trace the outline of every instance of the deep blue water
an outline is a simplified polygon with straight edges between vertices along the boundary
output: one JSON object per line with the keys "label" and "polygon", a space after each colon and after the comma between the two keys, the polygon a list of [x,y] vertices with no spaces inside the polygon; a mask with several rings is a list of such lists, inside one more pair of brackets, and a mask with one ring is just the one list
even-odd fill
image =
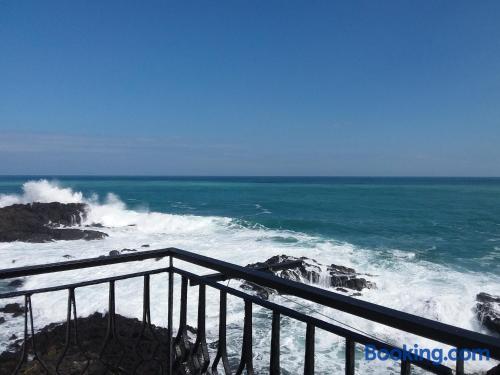
{"label": "deep blue water", "polygon": [[[350,243],[360,247],[376,250],[399,250],[415,253],[417,258],[468,270],[500,274],[500,178],[379,178],[225,177],[78,177],[44,176],[50,180],[58,180],[62,186],[69,187],[89,195],[96,192],[101,198],[110,192],[115,193],[131,208],[181,214],[225,216],[240,219],[244,225],[262,225],[266,227],[292,230]],[[42,178],[27,176],[2,176],[0,180],[0,194],[20,193],[23,182]]]}

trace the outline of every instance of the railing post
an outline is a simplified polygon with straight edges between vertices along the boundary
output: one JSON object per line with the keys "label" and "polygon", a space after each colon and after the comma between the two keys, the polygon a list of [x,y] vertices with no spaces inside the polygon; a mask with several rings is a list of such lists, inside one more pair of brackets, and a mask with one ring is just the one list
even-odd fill
{"label": "railing post", "polygon": [[186,358],[189,353],[190,345],[187,336],[187,300],[188,282],[188,278],[182,275],[181,286],[180,311],[179,328],[174,342],[175,356],[175,363],[174,367],[180,367],[182,363]]}
{"label": "railing post", "polygon": [[227,292],[220,290],[220,299],[219,322],[219,336],[218,347],[217,352],[212,365],[212,372],[217,375],[217,366],[221,360],[223,368],[226,375],[230,375],[231,373],[227,354],[226,331],[227,304]]}
{"label": "railing post", "polygon": [[401,363],[401,370],[400,374],[403,375],[410,375],[411,373],[411,362],[404,360],[402,360]]}
{"label": "railing post", "polygon": [[314,367],[315,367],[314,363],[315,341],[315,328],[313,324],[307,323],[306,333],[305,354],[304,375],[314,375]]}
{"label": "railing post", "polygon": [[173,310],[172,312],[173,306],[173,258],[170,254],[169,261],[169,267],[168,294],[168,354],[167,374],[172,375],[173,365]]}
{"label": "railing post", "polygon": [[457,347],[456,349],[457,353],[456,366],[456,375],[464,375],[464,356],[463,349]]}
{"label": "railing post", "polygon": [[242,374],[245,367],[247,371],[247,375],[254,375],[253,365],[252,330],[252,302],[245,299],[245,309],[244,326],[243,339],[241,360],[238,368],[236,374],[238,375]]}
{"label": "railing post", "polygon": [[280,375],[280,313],[276,311],[273,311],[272,324],[271,350],[270,357],[270,375]]}
{"label": "railing post", "polygon": [[197,325],[197,337],[191,352],[191,358],[195,370],[195,374],[205,374],[210,363],[206,339],[206,288],[205,284],[200,283],[199,288],[198,314]]}
{"label": "railing post", "polygon": [[352,339],[348,338],[346,340],[345,359],[346,363],[345,364],[345,374],[348,375],[354,375],[355,371],[355,343]]}

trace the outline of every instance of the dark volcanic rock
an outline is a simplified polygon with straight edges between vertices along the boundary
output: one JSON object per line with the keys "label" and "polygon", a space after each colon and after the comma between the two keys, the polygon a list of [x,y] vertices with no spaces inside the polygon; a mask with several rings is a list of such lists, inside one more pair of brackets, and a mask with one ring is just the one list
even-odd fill
{"label": "dark volcanic rock", "polygon": [[91,223],[90,225],[86,225],[86,227],[104,228],[105,228],[103,224],[99,223]]}
{"label": "dark volcanic rock", "polygon": [[[77,318],[79,348],[75,343],[73,332],[70,345],[60,365],[58,374],[78,374],[83,373],[91,375],[108,373],[113,374],[142,374],[147,375],[164,373],[168,365],[168,338],[169,334],[168,329],[151,325],[144,326],[142,321],[117,315],[115,319],[116,329],[116,337],[111,336],[105,347],[108,317],[97,312],[85,318]],[[51,373],[56,373],[55,368],[60,357],[65,351],[67,323],[61,324],[50,324],[34,335],[40,357]],[[6,352],[0,354],[0,375],[12,374],[18,362],[22,356],[22,340],[18,340],[9,346]],[[33,361],[33,357],[29,354],[28,361],[23,366],[19,374],[44,374],[39,362]],[[174,374],[195,373],[189,358],[181,364],[180,368],[174,367]],[[190,353],[194,344],[190,341],[184,341],[184,347],[179,344],[174,347],[175,352]],[[28,344],[29,353],[31,353],[31,344]],[[101,357],[100,354],[104,346]]]}
{"label": "dark volcanic rock", "polygon": [[15,279],[8,283],[7,286],[14,288],[19,288],[24,285],[24,280],[22,279]]}
{"label": "dark volcanic rock", "polygon": [[20,304],[16,303],[10,303],[1,308],[0,307],[0,312],[10,314],[14,315],[13,316],[13,317],[17,317],[23,315],[24,313],[24,309]]}
{"label": "dark volcanic rock", "polygon": [[[353,269],[333,264],[329,265],[324,265],[317,262],[315,260],[304,257],[298,258],[285,255],[279,255],[270,258],[264,262],[260,262],[247,265],[250,268],[259,268],[266,267],[263,272],[271,273],[286,279],[301,282],[305,281],[314,284],[324,283],[330,287],[334,287],[339,291],[348,292],[348,289],[360,291],[366,288],[374,288],[375,284],[363,278]],[[250,282],[245,281],[241,286],[243,289],[255,291],[262,299],[267,299],[271,293],[277,292],[270,288],[263,287]],[[268,268],[272,265],[279,265],[283,263],[292,261],[300,261],[300,265],[282,270],[278,271],[273,271]]]}
{"label": "dark volcanic rock", "polygon": [[477,316],[480,321],[484,326],[493,331],[500,334],[500,296],[493,296],[486,293],[479,293],[476,297],[477,302],[476,306],[476,310]]}
{"label": "dark volcanic rock", "polygon": [[[115,373],[133,373],[136,365],[139,365],[136,373],[145,374],[160,374],[161,365],[166,363],[168,329],[153,326],[142,333],[143,324],[138,320],[116,315],[116,321],[118,340],[111,338],[103,353],[102,361],[99,357],[99,352],[104,345],[108,321],[107,317],[97,313],[87,317],[78,319],[79,344],[82,350],[78,350],[73,339],[58,372],[62,374],[74,374],[81,373],[86,368],[85,374],[105,374],[106,364],[121,370]],[[64,352],[67,323],[62,324],[51,324],[45,327],[35,335],[38,350],[41,359],[51,371],[50,373],[54,373],[58,358]],[[22,351],[22,339],[9,346],[8,350],[0,355],[0,375],[11,374],[20,358]],[[29,357],[20,374],[37,374],[45,373],[38,362]],[[147,359],[154,359],[142,364],[138,353]],[[137,352],[133,349],[137,346]]]}
{"label": "dark volcanic rock", "polygon": [[82,220],[85,216],[86,205],[79,203],[62,204],[57,202],[51,203],[42,203],[20,204],[0,208],[0,242],[10,242],[14,241],[33,242],[44,242],[56,240],[74,240],[83,239],[88,240],[101,239],[108,236],[107,234],[92,230],[83,230],[72,228],[59,228],[81,224]]}

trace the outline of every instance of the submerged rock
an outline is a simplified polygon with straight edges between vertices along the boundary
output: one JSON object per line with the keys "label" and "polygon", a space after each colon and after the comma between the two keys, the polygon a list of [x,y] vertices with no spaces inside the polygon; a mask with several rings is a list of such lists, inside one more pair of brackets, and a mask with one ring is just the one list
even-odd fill
{"label": "submerged rock", "polygon": [[0,307],[0,312],[8,314],[12,314],[13,317],[17,317],[23,315],[24,313],[24,307],[23,307],[18,303],[10,303],[1,308]]}
{"label": "submerged rock", "polygon": [[6,285],[9,287],[15,288],[19,288],[23,286],[24,284],[24,280],[22,279],[15,279],[11,281]]}
{"label": "submerged rock", "polygon": [[476,310],[477,316],[481,323],[490,330],[500,334],[500,296],[493,296],[489,294],[485,293],[479,293],[476,297],[477,304],[476,305]]}
{"label": "submerged rock", "polygon": [[86,205],[81,203],[71,203],[65,204],[57,202],[51,203],[43,203],[17,204],[0,208],[0,242],[11,242],[15,241],[32,242],[45,242],[57,240],[77,240],[81,239],[90,240],[101,239],[107,237],[105,233],[93,230],[84,230],[73,228],[60,228],[81,224],[86,214]]}
{"label": "submerged rock", "polygon": [[[329,287],[333,287],[337,290],[345,293],[350,289],[358,292],[366,288],[372,288],[376,286],[373,282],[368,281],[353,269],[346,267],[333,264],[329,265],[320,264],[316,260],[305,257],[300,258],[284,255],[278,255],[270,258],[263,262],[259,262],[246,265],[250,268],[260,268],[265,267],[260,271],[273,274],[289,280],[314,284],[323,284]],[[277,292],[274,289],[263,287],[254,283],[244,281],[241,286],[243,289],[255,291],[262,299],[268,299],[270,294]],[[299,265],[278,271],[273,271],[269,267],[293,261],[300,261]]]}

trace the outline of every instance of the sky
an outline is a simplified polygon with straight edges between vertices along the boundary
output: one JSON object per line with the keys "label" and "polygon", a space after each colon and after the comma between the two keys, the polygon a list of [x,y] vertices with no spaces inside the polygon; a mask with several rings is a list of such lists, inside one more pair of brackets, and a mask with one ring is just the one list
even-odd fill
{"label": "sky", "polygon": [[271,1],[160,1],[0,0],[0,174],[241,175],[384,176],[500,176],[500,1]]}

